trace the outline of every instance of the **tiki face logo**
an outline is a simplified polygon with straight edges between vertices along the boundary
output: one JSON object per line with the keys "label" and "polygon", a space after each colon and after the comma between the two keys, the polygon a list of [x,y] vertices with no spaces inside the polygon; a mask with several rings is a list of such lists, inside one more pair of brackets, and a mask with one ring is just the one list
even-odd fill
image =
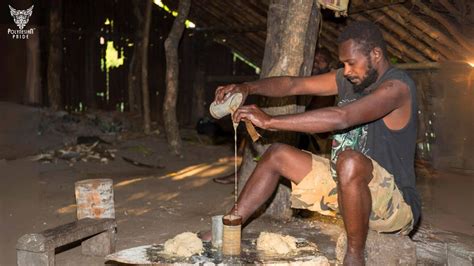
{"label": "tiki face logo", "polygon": [[13,18],[15,23],[19,28],[21,30],[25,27],[28,22],[30,17],[32,14],[34,5],[33,5],[29,8],[25,10],[17,10],[13,8],[13,7],[9,5],[10,11],[10,13]]}

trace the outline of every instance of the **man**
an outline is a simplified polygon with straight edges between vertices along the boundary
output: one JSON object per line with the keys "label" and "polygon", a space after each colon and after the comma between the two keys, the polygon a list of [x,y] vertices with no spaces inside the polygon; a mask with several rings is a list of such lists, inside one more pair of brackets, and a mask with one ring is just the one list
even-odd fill
{"label": "man", "polygon": [[305,208],[323,213],[329,213],[334,210],[341,213],[348,239],[348,245],[344,263],[348,265],[363,265],[365,242],[369,228],[381,232],[408,234],[420,217],[420,201],[415,186],[414,159],[417,121],[416,89],[414,82],[402,71],[391,66],[387,57],[386,46],[380,31],[372,22],[357,22],[348,26],[338,38],[338,55],[345,68],[321,75],[301,78],[293,77],[270,78],[238,85],[234,84],[217,88],[215,101],[221,102],[232,93],[241,92],[245,97],[250,94],[278,97],[293,95],[338,95],[338,104],[334,107],[328,107],[297,114],[270,116],[254,105],[240,107],[233,115],[234,121],[246,120],[261,128],[269,130],[283,130],[313,133],[336,131],[330,160],[305,152],[284,144],[273,144],[261,158],[239,196],[236,212],[245,222],[257,208],[271,196],[277,186],[279,177],[283,176],[292,181],[292,205],[296,208]]}
{"label": "man", "polygon": [[317,75],[326,73],[330,71],[331,70],[330,66],[331,60],[331,55],[329,51],[325,48],[318,48],[315,52],[315,54],[312,71],[312,75]]}

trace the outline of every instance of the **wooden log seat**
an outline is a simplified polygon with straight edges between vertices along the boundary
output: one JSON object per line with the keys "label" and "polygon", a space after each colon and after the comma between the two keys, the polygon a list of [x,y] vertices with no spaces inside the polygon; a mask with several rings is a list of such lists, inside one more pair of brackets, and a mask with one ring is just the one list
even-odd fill
{"label": "wooden log seat", "polygon": [[62,246],[81,240],[82,254],[94,256],[104,256],[115,252],[115,245],[116,223],[115,219],[110,218],[102,219],[96,219],[86,218],[37,233],[26,234],[19,238],[16,246],[17,252],[17,266],[33,265],[44,266],[51,266],[55,265],[55,249]]}

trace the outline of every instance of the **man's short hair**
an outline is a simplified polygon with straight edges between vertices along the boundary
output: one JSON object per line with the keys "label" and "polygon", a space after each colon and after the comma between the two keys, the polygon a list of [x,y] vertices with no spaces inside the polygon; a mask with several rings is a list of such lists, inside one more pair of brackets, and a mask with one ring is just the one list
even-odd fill
{"label": "man's short hair", "polygon": [[379,28],[373,23],[369,21],[357,21],[348,25],[342,32],[337,39],[338,45],[348,40],[352,40],[359,44],[362,52],[367,56],[369,55],[372,50],[376,47],[381,48],[385,57],[387,57],[387,50],[385,41],[381,32]]}

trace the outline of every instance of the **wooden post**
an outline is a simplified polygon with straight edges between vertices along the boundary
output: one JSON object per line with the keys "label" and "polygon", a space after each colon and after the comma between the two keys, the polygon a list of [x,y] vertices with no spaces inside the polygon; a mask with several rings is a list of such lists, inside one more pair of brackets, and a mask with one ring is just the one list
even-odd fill
{"label": "wooden post", "polygon": [[62,60],[62,0],[52,0],[50,3],[49,35],[49,54],[47,70],[48,89],[49,105],[54,111],[62,109],[61,84]]}
{"label": "wooden post", "polygon": [[38,30],[33,34],[26,40],[27,56],[26,88],[26,92],[24,98],[26,103],[33,104],[40,104],[42,99],[41,98],[41,77],[40,70],[41,66],[40,47],[40,36],[39,38],[40,31]]}
{"label": "wooden post", "polygon": [[149,86],[148,83],[148,55],[149,39],[149,35],[151,20],[151,9],[152,5],[151,0],[146,0],[145,17],[144,27],[143,30],[141,62],[142,62],[141,67],[141,78],[142,92],[143,108],[144,130],[145,134],[150,134],[150,125],[151,121],[150,116]]}
{"label": "wooden post", "polygon": [[103,218],[115,218],[114,202],[113,183],[112,179],[89,179],[87,180],[82,180],[75,183],[75,192],[77,207],[77,219],[92,218],[96,219]]}
{"label": "wooden post", "polygon": [[184,30],[185,25],[185,21],[189,13],[191,2],[190,0],[179,0],[178,15],[174,21],[173,25],[164,45],[165,46],[166,62],[166,90],[163,107],[163,115],[164,125],[169,147],[172,153],[181,156],[181,140],[179,132],[179,127],[176,114],[176,106],[178,91],[179,68],[178,57],[178,46]]}
{"label": "wooden post", "polygon": [[193,85],[192,110],[192,115],[191,119],[192,125],[197,125],[198,121],[205,116],[207,111],[205,107],[206,91],[206,80],[207,82],[205,67],[206,54],[204,48],[208,46],[208,42],[202,34],[196,33],[194,39],[195,45],[193,51],[196,56],[195,65],[195,71]]}
{"label": "wooden post", "polygon": [[132,1],[131,4],[133,7],[133,13],[137,22],[137,30],[135,36],[133,50],[130,61],[129,65],[128,74],[128,99],[129,111],[133,113],[142,113],[141,103],[141,94],[140,85],[141,83],[139,78],[141,73],[140,68],[142,60],[141,55],[142,48],[143,22],[142,13],[140,12],[141,8],[140,1]]}

